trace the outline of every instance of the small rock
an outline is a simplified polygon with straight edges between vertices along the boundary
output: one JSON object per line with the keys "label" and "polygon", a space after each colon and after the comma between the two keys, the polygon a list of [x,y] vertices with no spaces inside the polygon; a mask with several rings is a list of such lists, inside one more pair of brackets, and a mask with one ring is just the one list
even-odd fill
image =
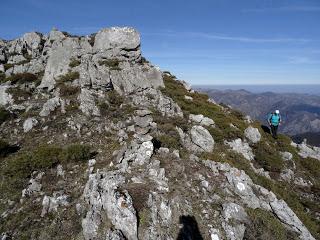
{"label": "small rock", "polygon": [[34,118],[29,118],[25,120],[23,124],[23,128],[25,133],[30,131],[32,128],[38,124],[38,121]]}

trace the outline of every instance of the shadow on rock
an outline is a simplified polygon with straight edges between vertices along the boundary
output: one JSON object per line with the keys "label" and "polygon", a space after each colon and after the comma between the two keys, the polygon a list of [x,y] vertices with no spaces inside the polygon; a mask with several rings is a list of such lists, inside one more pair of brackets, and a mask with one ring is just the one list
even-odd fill
{"label": "shadow on rock", "polygon": [[178,235],[177,240],[203,240],[203,238],[200,233],[197,222],[194,216],[180,216],[180,224],[182,224],[183,225]]}

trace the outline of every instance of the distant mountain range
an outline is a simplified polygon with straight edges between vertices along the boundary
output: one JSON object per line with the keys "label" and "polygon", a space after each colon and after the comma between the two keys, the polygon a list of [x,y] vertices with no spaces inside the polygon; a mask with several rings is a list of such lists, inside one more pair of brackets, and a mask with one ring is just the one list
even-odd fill
{"label": "distant mountain range", "polygon": [[208,87],[198,87],[195,88],[200,91],[205,92],[214,100],[218,103],[223,103],[235,108],[264,123],[266,123],[267,115],[276,109],[280,110],[283,121],[280,131],[292,136],[295,141],[300,141],[306,138],[310,144],[316,145],[320,146],[320,96],[306,94],[288,93],[277,93],[271,92],[257,93],[253,93],[246,90],[219,90]]}

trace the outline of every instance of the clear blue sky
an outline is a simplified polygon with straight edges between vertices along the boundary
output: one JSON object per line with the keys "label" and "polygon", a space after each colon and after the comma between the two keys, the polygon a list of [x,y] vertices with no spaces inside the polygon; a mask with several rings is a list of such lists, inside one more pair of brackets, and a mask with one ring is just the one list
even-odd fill
{"label": "clear blue sky", "polygon": [[196,1],[180,0],[163,0],[159,1],[147,0],[116,1],[97,0],[1,0],[0,11],[0,38],[9,39],[21,36],[24,32],[33,31],[48,32],[54,26],[62,30],[77,34],[87,34],[98,31],[100,28],[114,26],[132,26],[137,28],[142,36],[142,46],[143,54],[156,65],[160,66],[164,70],[169,70],[181,79],[185,79],[193,84],[291,84],[320,83],[320,0],[200,0]]}

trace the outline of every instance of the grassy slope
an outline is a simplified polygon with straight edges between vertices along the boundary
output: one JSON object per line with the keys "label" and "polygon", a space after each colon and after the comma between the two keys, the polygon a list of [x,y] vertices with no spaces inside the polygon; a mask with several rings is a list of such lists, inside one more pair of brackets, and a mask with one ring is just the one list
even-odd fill
{"label": "grassy slope", "polygon": [[[216,128],[208,129],[217,143],[214,151],[210,154],[206,154],[202,156],[215,161],[227,162],[233,166],[243,170],[250,176],[255,183],[260,185],[275,193],[278,198],[284,199],[287,203],[309,230],[316,238],[320,239],[320,222],[316,215],[320,213],[320,208],[318,202],[319,196],[320,176],[320,162],[314,159],[301,159],[298,154],[296,149],[290,145],[291,139],[284,135],[280,135],[278,141],[274,141],[271,136],[263,131],[259,122],[254,122],[253,125],[258,128],[262,135],[262,139],[260,143],[252,147],[253,151],[256,156],[254,163],[257,166],[269,171],[273,179],[277,178],[280,171],[286,167],[278,151],[287,151],[292,153],[294,157],[294,161],[297,167],[296,174],[311,181],[314,185],[313,187],[301,189],[294,185],[289,183],[272,180],[258,175],[254,173],[247,160],[235,153],[228,151],[223,143],[223,140],[231,140],[237,138],[244,138],[243,131],[248,125],[244,122],[242,114],[234,110],[223,108],[221,106],[210,103],[207,95],[195,92],[191,93],[186,90],[181,83],[177,81],[171,75],[164,75],[165,87],[162,92],[177,102],[187,118],[189,114],[202,114],[214,120],[216,124]],[[190,96],[194,101],[186,100],[184,96]],[[308,197],[311,191],[315,199]],[[238,129],[229,126],[231,124],[235,125]]]}

